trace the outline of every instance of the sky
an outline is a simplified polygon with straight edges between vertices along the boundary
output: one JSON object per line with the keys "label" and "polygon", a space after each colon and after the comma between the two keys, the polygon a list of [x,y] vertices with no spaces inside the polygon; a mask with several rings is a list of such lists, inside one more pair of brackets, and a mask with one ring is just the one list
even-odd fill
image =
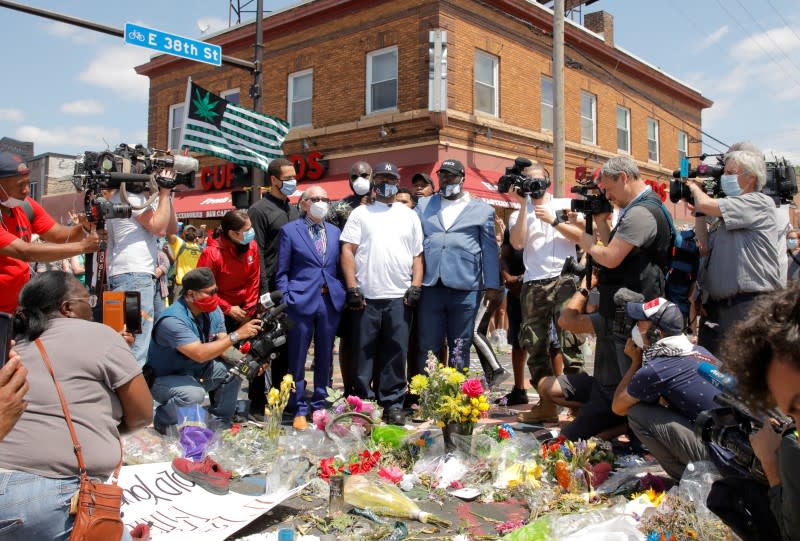
{"label": "sky", "polygon": [[[800,164],[800,0],[598,0],[582,12],[605,10],[614,16],[615,44],[700,91],[715,104],[703,112],[703,131],[726,144],[749,140],[771,153],[788,157],[795,165]],[[149,60],[151,50],[124,44],[123,40],[0,7],[0,48],[3,52],[0,81],[0,135],[35,143],[35,153],[54,152],[70,154],[116,146],[119,142],[146,143],[148,79],[135,73],[133,67]],[[127,21],[195,39],[228,26],[229,6],[228,0],[139,0],[133,4],[100,0],[25,0],[26,4],[121,28]],[[277,10],[297,3],[293,0],[264,0],[265,9]],[[704,136],[705,152],[723,151],[725,146]],[[253,19],[253,14],[244,14],[243,19]]]}

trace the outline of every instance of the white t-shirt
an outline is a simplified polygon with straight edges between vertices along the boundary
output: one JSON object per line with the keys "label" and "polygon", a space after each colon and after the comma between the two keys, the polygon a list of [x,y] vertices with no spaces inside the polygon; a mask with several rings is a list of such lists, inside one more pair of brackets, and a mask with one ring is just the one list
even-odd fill
{"label": "white t-shirt", "polygon": [[[134,210],[130,219],[115,219],[107,220],[106,227],[108,234],[108,250],[107,254],[108,268],[108,276],[115,276],[127,273],[149,273],[154,275],[157,258],[157,237],[145,229],[138,220],[139,216],[151,208],[155,213],[158,203],[158,196],[150,206],[140,210]],[[127,196],[130,204],[134,206],[142,206],[148,198],[145,194],[138,194],[128,193]],[[110,200],[115,203],[120,203],[119,191]]]}
{"label": "white t-shirt", "polygon": [[[558,276],[567,257],[576,255],[575,243],[567,239],[550,224],[540,220],[535,216],[532,202],[528,207],[527,221],[528,225],[528,231],[523,250],[523,258],[525,266],[524,281],[539,280]],[[545,203],[554,212],[570,208],[570,198],[557,198]],[[514,211],[509,218],[509,229],[513,228],[517,221],[520,211]]]}
{"label": "white t-shirt", "polygon": [[441,198],[441,212],[444,229],[447,230],[454,224],[458,217],[466,207],[470,200],[470,195],[464,191],[464,195],[458,199],[452,200],[446,199],[443,195]]}
{"label": "white t-shirt", "polygon": [[420,221],[416,213],[404,205],[399,203],[388,205],[378,202],[367,205],[361,205],[353,210],[340,237],[340,241],[358,245],[355,255],[356,279],[357,284],[366,299],[389,299],[403,297],[411,283],[413,257],[421,254],[423,234]]}

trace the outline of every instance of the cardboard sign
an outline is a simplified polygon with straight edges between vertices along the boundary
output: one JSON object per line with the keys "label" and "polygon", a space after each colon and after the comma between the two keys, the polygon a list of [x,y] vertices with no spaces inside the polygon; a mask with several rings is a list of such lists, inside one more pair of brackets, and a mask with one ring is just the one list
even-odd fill
{"label": "cardboard sign", "polygon": [[132,528],[141,523],[150,523],[152,541],[194,541],[201,539],[208,541],[222,541],[260,516],[300,491],[302,486],[287,492],[256,497],[232,493],[222,496],[215,495],[178,476],[172,469],[170,461],[161,463],[123,466],[119,478],[119,486],[123,488],[122,518],[127,527]]}

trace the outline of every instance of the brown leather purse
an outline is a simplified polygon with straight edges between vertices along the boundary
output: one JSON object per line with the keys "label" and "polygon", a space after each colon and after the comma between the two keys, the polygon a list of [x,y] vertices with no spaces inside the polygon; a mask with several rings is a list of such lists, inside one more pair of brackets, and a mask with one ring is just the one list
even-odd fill
{"label": "brown leather purse", "polygon": [[111,484],[96,482],[88,477],[82,453],[63,393],[56,379],[52,365],[40,339],[36,339],[35,343],[50,374],[56,387],[73,443],[79,467],[80,477],[80,484],[77,496],[77,506],[74,497],[69,514],[74,514],[74,522],[69,541],[116,541],[122,538],[124,525],[120,515],[122,490],[116,483],[122,464],[122,455],[113,475]]}

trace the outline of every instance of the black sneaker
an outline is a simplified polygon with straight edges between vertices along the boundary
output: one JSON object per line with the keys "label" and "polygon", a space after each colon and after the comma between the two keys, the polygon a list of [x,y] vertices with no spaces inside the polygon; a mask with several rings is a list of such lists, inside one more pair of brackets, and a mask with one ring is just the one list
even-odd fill
{"label": "black sneaker", "polygon": [[504,401],[506,406],[511,406],[523,404],[528,404],[529,402],[528,396],[526,390],[522,389],[519,389],[515,387],[508,394],[494,401],[497,405]]}
{"label": "black sneaker", "polygon": [[404,426],[406,423],[406,416],[404,412],[401,408],[391,408],[385,415],[385,423],[392,425]]}

